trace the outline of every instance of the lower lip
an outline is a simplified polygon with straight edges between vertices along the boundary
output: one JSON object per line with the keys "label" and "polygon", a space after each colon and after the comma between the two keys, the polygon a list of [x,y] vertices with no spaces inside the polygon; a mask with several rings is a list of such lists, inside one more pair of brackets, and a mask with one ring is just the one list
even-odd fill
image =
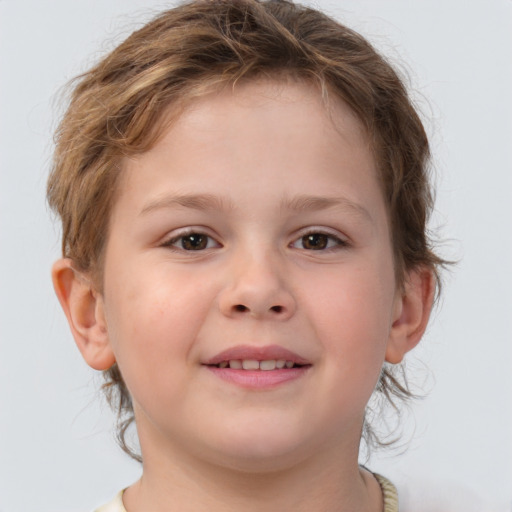
{"label": "lower lip", "polygon": [[221,379],[245,388],[254,389],[274,388],[282,384],[296,380],[304,376],[307,372],[310,366],[305,366],[288,369],[283,369],[264,371],[266,370],[242,370],[226,368],[219,368],[215,366],[207,366],[208,370]]}

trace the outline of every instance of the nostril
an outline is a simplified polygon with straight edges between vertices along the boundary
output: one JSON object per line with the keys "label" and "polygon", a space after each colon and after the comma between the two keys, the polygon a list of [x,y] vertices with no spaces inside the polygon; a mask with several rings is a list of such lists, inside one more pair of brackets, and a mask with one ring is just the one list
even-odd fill
{"label": "nostril", "polygon": [[[242,304],[237,304],[232,306],[232,311],[239,313],[242,313],[252,311],[251,308],[248,307]],[[285,311],[285,307],[280,305],[274,305],[276,306],[271,306],[268,311],[273,313],[280,314],[284,312]]]}

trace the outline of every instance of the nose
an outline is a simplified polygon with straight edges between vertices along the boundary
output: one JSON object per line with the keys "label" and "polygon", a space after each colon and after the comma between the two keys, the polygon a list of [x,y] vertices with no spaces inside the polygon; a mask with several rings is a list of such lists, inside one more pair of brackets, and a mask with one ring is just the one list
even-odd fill
{"label": "nose", "polygon": [[287,285],[282,267],[267,257],[257,259],[249,256],[248,258],[242,258],[233,264],[229,271],[229,275],[226,284],[219,297],[220,312],[229,317],[248,317],[273,320],[286,320],[293,316],[296,310],[296,302],[293,294]]}

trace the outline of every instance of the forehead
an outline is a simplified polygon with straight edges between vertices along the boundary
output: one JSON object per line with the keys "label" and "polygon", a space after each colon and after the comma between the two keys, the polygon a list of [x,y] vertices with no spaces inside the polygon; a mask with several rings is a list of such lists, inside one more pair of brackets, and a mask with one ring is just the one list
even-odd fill
{"label": "forehead", "polygon": [[[163,124],[164,128],[155,145],[144,153],[124,160],[120,193],[142,196],[144,191],[153,196],[164,195],[166,186],[179,188],[181,192],[190,193],[199,190],[205,193],[250,194],[258,187],[263,188],[266,195],[292,196],[304,194],[305,190],[315,189],[317,195],[330,195],[333,181],[320,179],[328,175],[336,181],[338,175],[344,178],[344,184],[355,201],[365,188],[375,188],[376,176],[375,164],[366,133],[361,123],[349,107],[339,99],[323,95],[318,87],[304,82],[275,80],[257,80],[240,83],[211,92],[187,104],[180,112],[170,109]],[[237,181],[237,187],[233,188],[233,180]],[[153,184],[154,180],[161,181],[158,185]]]}
{"label": "forehead", "polygon": [[[145,151],[124,161],[128,166],[149,152],[155,154],[166,145],[168,149],[179,145],[180,139],[189,138],[192,132],[199,142],[211,143],[219,148],[228,136],[242,133],[249,139],[253,139],[256,144],[261,134],[265,135],[269,125],[273,126],[273,131],[278,132],[292,142],[313,131],[318,135],[316,142],[322,137],[331,138],[334,132],[354,147],[359,146],[362,151],[371,151],[370,139],[363,125],[350,107],[334,93],[311,82],[286,76],[279,76],[272,78],[243,79],[235,84],[229,83],[222,86],[205,86],[205,93],[198,96],[194,94],[181,100],[164,111],[158,123],[157,136]],[[263,125],[267,129],[262,132],[254,128]],[[294,153],[299,153],[298,148],[294,148]],[[276,145],[282,138],[277,137]],[[214,125],[215,130],[210,129]]]}
{"label": "forehead", "polygon": [[[199,97],[185,98],[180,110],[170,108],[167,114],[168,123],[162,123],[173,132],[173,137],[178,136],[180,130],[188,128],[199,129],[209,123],[216,124],[225,131],[231,126],[235,132],[241,127],[247,132],[250,120],[263,125],[271,118],[272,125],[276,125],[276,116],[282,115],[282,127],[287,129],[287,135],[292,136],[299,131],[304,132],[306,127],[315,128],[320,135],[334,129],[340,136],[356,144],[361,144],[369,148],[369,137],[363,125],[350,107],[334,93],[328,89],[310,81],[289,76],[277,76],[272,78],[243,79],[235,84],[229,83],[221,87],[216,87]],[[229,117],[229,123],[219,124],[219,120]],[[179,121],[179,127],[174,131],[171,126]],[[166,136],[167,131],[163,130],[161,135]],[[252,119],[247,118],[249,112]],[[256,136],[256,130],[251,133]]]}

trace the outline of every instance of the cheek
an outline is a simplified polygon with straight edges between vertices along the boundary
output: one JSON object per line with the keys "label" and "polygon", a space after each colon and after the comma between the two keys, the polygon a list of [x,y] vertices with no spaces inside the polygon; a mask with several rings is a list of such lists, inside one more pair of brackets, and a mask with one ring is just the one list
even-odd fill
{"label": "cheek", "polygon": [[171,273],[165,265],[125,265],[112,274],[106,290],[106,306],[109,335],[120,369],[126,373],[132,371],[152,377],[153,369],[164,366],[179,369],[178,361],[183,366],[201,323],[201,319],[206,315],[208,306],[211,302],[210,291],[192,286],[189,277],[186,273]]}
{"label": "cheek", "polygon": [[147,270],[139,272],[127,265],[121,270],[118,266],[118,273],[111,278],[106,289],[106,308],[109,337],[121,372],[136,406],[142,406],[144,410],[157,410],[165,403],[172,409],[183,397],[182,385],[193,362],[191,355],[191,351],[200,319],[204,312],[205,293],[198,293],[196,289],[186,285],[186,276],[170,276],[163,265],[144,266]]}
{"label": "cheek", "polygon": [[333,365],[342,372],[367,371],[375,374],[380,372],[390,331],[394,292],[394,281],[390,265],[381,263],[374,266],[353,266],[347,271],[336,272],[317,281],[314,291],[310,295],[309,304],[314,310],[313,317],[316,318],[315,327],[318,337],[324,345]]}

